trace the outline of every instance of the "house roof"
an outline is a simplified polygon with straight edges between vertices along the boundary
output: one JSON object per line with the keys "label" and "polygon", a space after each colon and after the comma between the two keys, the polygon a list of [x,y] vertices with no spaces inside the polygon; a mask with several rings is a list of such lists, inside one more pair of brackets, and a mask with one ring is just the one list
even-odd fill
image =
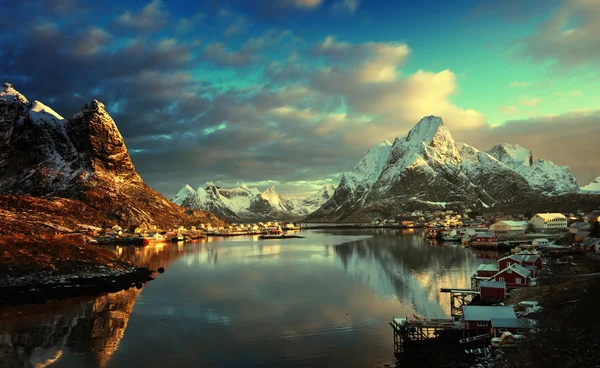
{"label": "house roof", "polygon": [[492,318],[491,321],[492,327],[501,328],[530,328],[535,325],[535,321],[530,319],[524,318],[518,318]]}
{"label": "house roof", "polygon": [[479,284],[480,288],[490,288],[505,289],[506,287],[506,283],[503,281],[500,282],[496,281],[481,281]]}
{"label": "house roof", "polygon": [[524,277],[528,277],[531,275],[531,271],[524,267],[517,264],[512,264],[512,265],[498,272],[495,276],[503,273],[510,269],[515,272]]}
{"label": "house roof", "polygon": [[576,236],[585,237],[589,236],[590,234],[590,232],[589,231],[585,231],[581,230],[583,231],[578,231],[578,234],[577,232]]}
{"label": "house roof", "polygon": [[463,306],[463,317],[465,321],[488,321],[494,318],[516,318],[516,314],[513,307],[507,306]]}
{"label": "house roof", "polygon": [[534,255],[513,254],[506,256],[498,260],[499,261],[510,259],[520,262],[530,263],[534,263],[539,257]]}
{"label": "house roof", "polygon": [[551,220],[549,219],[559,218],[566,219],[566,218],[563,214],[559,213],[539,213],[535,215],[538,216],[546,220],[546,219]]}
{"label": "house roof", "polygon": [[590,227],[590,224],[586,222],[577,222],[570,225],[570,228],[577,228],[577,229],[581,228]]}
{"label": "house roof", "polygon": [[494,236],[492,233],[484,232],[480,232],[476,234],[476,237],[483,238],[490,238]]}
{"label": "house roof", "polygon": [[480,264],[477,269],[477,271],[498,271],[499,269],[497,264]]}
{"label": "house roof", "polygon": [[528,222],[524,221],[517,221],[507,220],[503,220],[495,223],[491,226],[502,223],[503,224],[514,227],[526,227],[528,226]]}
{"label": "house roof", "polygon": [[582,243],[582,246],[587,247],[593,246],[594,245],[600,243],[600,238],[587,238],[589,239],[585,239]]}

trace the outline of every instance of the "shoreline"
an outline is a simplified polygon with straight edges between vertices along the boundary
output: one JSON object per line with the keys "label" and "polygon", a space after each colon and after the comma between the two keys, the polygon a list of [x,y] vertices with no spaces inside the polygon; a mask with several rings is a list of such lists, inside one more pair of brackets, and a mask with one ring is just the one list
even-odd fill
{"label": "shoreline", "polygon": [[105,293],[111,293],[126,290],[132,287],[141,288],[145,283],[154,279],[151,275],[155,272],[145,267],[137,267],[128,272],[117,274],[96,275],[91,277],[81,277],[80,273],[56,276],[50,280],[44,280],[47,282],[29,283],[13,286],[0,286],[0,308],[22,305],[35,304],[44,304],[51,301],[56,301],[70,298],[90,296],[96,296]]}

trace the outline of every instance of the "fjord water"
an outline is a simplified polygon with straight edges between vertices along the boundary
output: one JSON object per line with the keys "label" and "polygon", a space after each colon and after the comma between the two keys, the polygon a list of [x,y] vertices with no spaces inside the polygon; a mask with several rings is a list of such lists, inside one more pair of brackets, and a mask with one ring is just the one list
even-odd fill
{"label": "fjord water", "polygon": [[438,293],[441,287],[468,288],[471,275],[479,263],[492,262],[456,245],[431,245],[418,230],[371,229],[353,230],[337,229],[303,231],[304,239],[262,240],[250,236],[187,244],[169,244],[146,247],[115,247],[115,251],[125,258],[154,269],[165,267],[166,271],[141,289],[135,288],[90,299],[70,300],[43,305],[19,307],[19,316],[15,317],[15,308],[8,312],[0,310],[0,367],[205,367],[235,367],[328,366],[373,367],[393,361],[391,317],[416,314],[433,318],[442,318],[450,315],[449,295]]}

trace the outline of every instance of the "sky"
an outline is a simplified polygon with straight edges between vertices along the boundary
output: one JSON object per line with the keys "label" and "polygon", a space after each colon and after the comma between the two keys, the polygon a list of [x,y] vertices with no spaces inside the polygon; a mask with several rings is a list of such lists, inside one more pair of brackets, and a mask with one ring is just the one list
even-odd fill
{"label": "sky", "polygon": [[483,150],[506,141],[532,150],[533,156],[569,166],[582,187],[600,175],[597,141],[600,136],[600,21],[600,0],[431,0],[411,1],[355,0],[283,0],[129,1],[33,0],[25,2],[0,0],[0,28],[0,81],[9,82],[30,100],[40,100],[67,118],[93,99],[102,101],[120,129],[137,170],[146,182],[170,199],[185,183],[196,187],[209,180],[227,188],[244,184],[262,189],[273,184],[283,196],[311,194],[324,184],[337,184],[342,173],[351,169],[375,143],[404,136],[423,116],[440,115],[456,139]]}

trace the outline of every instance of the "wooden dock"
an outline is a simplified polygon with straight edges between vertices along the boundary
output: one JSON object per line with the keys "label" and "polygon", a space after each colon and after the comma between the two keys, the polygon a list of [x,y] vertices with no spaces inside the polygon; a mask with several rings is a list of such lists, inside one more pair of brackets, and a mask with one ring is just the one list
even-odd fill
{"label": "wooden dock", "polygon": [[466,324],[462,322],[449,319],[429,319],[414,316],[416,317],[397,318],[393,318],[391,324],[394,334],[394,354],[401,354],[404,350],[404,344],[408,342],[439,338],[445,335],[450,338],[460,335],[464,336],[467,330]]}

